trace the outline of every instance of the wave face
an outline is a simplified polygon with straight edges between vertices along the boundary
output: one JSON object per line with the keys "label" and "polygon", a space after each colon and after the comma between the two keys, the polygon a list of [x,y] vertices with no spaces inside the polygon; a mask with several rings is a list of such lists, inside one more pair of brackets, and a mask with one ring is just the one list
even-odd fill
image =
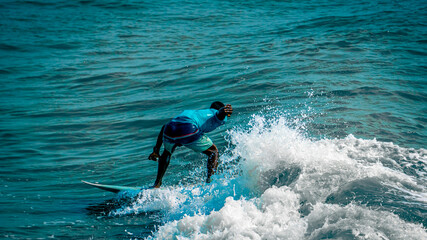
{"label": "wave face", "polygon": [[[192,0],[181,1],[171,0],[144,1],[126,0],[1,0],[0,5],[0,212],[0,239],[140,239],[144,238],[219,239],[426,239],[426,148],[427,138],[426,43],[427,29],[425,25],[426,1],[407,0],[395,1],[360,1]],[[180,147],[174,154],[160,190],[124,193],[118,196],[82,184],[81,180],[105,184],[148,187],[154,183],[158,163],[148,160],[161,126],[184,110],[208,108],[212,102],[218,100],[233,105],[235,111],[226,124],[208,135],[219,148],[222,163],[211,185],[204,184],[206,173],[206,157]]]}
{"label": "wave face", "polygon": [[[216,206],[210,210],[205,203],[199,204],[197,200],[186,206],[193,208],[194,215],[183,214],[180,219],[168,222],[155,233],[153,239],[322,239],[326,238],[339,239],[425,239],[427,235],[425,231],[426,194],[425,173],[422,168],[426,163],[427,150],[423,149],[402,148],[396,145],[375,140],[358,139],[351,135],[342,139],[328,139],[316,140],[305,137],[298,129],[291,128],[285,118],[267,119],[261,116],[255,116],[250,123],[251,128],[247,130],[234,129],[230,132],[232,148],[228,157],[224,159],[223,165],[228,171],[223,171],[222,182],[216,184],[204,198],[210,197],[209,202],[215,202]],[[225,165],[234,164],[239,171],[230,171],[230,167]],[[409,166],[413,171],[408,171]]]}

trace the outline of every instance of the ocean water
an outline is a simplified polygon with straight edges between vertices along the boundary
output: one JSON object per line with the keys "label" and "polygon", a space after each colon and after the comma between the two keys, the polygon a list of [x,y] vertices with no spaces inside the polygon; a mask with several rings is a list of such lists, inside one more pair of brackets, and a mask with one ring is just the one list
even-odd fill
{"label": "ocean water", "polygon": [[[179,1],[85,0],[78,1],[52,0],[1,0],[0,5],[0,141],[0,239],[351,239],[427,239],[427,78],[427,3],[423,1],[343,1],[198,0]],[[81,180],[109,184],[148,187],[154,183],[158,164],[147,159],[162,125],[185,109],[205,109],[215,100],[233,104],[234,112],[227,124],[208,134],[218,147],[221,155],[219,169],[211,184],[205,184],[206,158],[202,155],[180,147],[173,156],[161,189],[113,194],[82,184]]]}

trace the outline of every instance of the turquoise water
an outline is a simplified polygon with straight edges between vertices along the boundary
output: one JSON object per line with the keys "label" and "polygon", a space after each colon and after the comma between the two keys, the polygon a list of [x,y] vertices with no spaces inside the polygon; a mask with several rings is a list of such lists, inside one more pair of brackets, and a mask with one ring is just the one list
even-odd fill
{"label": "turquoise water", "polygon": [[[17,1],[5,0],[0,3],[0,42],[1,110],[0,131],[2,152],[0,174],[0,237],[7,239],[151,239],[384,239],[426,239],[427,199],[426,101],[427,5],[424,1],[191,1],[117,1]],[[80,180],[118,185],[149,186],[153,184],[157,169],[157,163],[147,160],[162,125],[185,109],[203,109],[216,99],[233,105],[234,113],[226,125],[209,134],[219,148],[222,157],[219,172],[210,185],[204,185],[206,158],[181,147],[175,152],[164,180],[164,188],[154,191],[130,192],[117,196],[82,184]]]}

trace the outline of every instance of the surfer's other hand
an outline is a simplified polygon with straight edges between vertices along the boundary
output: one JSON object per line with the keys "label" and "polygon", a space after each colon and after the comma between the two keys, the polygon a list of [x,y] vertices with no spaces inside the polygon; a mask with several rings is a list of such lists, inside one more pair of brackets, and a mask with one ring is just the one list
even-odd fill
{"label": "surfer's other hand", "polygon": [[230,116],[233,112],[233,109],[231,105],[229,104],[228,104],[224,107],[224,111],[229,118]]}
{"label": "surfer's other hand", "polygon": [[233,109],[231,105],[229,104],[227,104],[227,105],[223,107],[220,110],[219,108],[218,114],[217,116],[220,121],[224,120],[226,116],[229,117],[230,117],[233,112]]}
{"label": "surfer's other hand", "polygon": [[209,176],[206,181],[206,183],[210,183],[211,182],[211,178]]}
{"label": "surfer's other hand", "polygon": [[150,154],[148,158],[150,160],[157,161],[159,157],[160,157],[158,153],[154,152]]}

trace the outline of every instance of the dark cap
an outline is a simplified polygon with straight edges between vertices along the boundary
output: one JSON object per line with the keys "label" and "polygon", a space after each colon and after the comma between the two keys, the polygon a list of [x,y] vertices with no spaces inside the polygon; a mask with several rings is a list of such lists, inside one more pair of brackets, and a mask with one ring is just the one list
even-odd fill
{"label": "dark cap", "polygon": [[211,108],[218,110],[225,106],[222,102],[218,101],[216,101],[212,103],[210,107]]}

